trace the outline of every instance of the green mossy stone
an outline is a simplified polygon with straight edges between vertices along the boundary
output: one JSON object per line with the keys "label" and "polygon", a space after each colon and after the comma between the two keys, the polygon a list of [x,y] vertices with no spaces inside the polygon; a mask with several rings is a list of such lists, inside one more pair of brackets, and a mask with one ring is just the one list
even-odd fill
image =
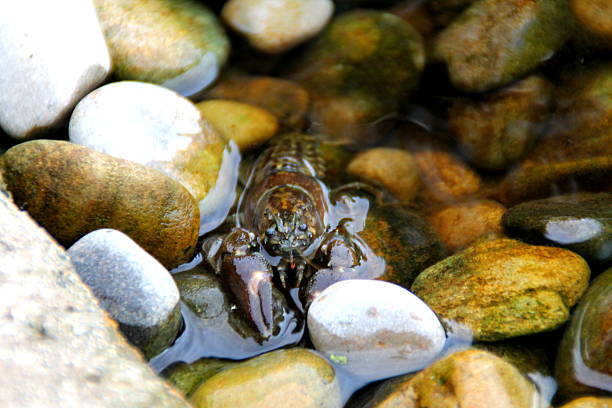
{"label": "green mossy stone", "polygon": [[549,58],[562,46],[572,33],[573,21],[566,0],[536,0],[532,1],[514,0],[501,1],[497,0],[479,0],[470,6],[440,33],[434,44],[433,54],[435,58],[446,63],[452,84],[458,89],[471,92],[483,92],[510,83],[536,68]]}
{"label": "green mossy stone", "polygon": [[37,140],[16,145],[0,157],[0,168],[6,185],[17,205],[25,210],[65,247],[69,247],[88,232],[103,228],[116,229],[125,233],[166,267],[170,269],[191,260],[197,245],[199,222],[199,210],[193,197],[181,184],[160,172],[142,165],[113,157],[82,146],[62,141]]}
{"label": "green mossy stone", "polygon": [[604,394],[612,392],[612,267],[599,276],[593,281],[577,307],[573,312],[571,321],[564,334],[558,351],[555,369],[556,379],[559,385],[559,394],[566,397],[584,394]]}
{"label": "green mossy stone", "polygon": [[411,211],[392,207],[374,207],[368,214],[364,230],[359,232],[359,236],[368,244],[375,254],[384,258],[386,263],[386,268],[383,275],[375,278],[398,284],[408,289],[418,274],[444,257],[444,248],[437,234],[423,217]]}
{"label": "green mossy stone", "polygon": [[192,395],[190,399],[196,408],[210,407],[257,408],[281,408],[289,405],[306,408],[341,408],[341,402],[339,385],[334,369],[324,358],[309,350],[298,348],[276,351],[264,354],[220,372],[204,381]]}
{"label": "green mossy stone", "polygon": [[183,363],[178,363],[167,368],[160,374],[165,378],[176,388],[182,392],[186,397],[190,397],[201,383],[223,370],[234,366],[239,363],[227,360],[211,359],[201,359],[189,364]]}
{"label": "green mossy stone", "polygon": [[221,24],[213,13],[200,3],[192,0],[94,0],[96,9],[113,61],[115,77],[124,80],[135,80],[163,85],[176,91],[185,96],[195,95],[214,81],[229,55],[230,43]]}
{"label": "green mossy stone", "polygon": [[612,260],[612,194],[606,193],[577,193],[526,202],[510,208],[503,216],[502,221],[508,234],[530,243],[537,244],[552,245],[566,248],[578,253],[594,265],[600,265],[608,263]]}
{"label": "green mossy stone", "polygon": [[568,320],[570,307],[574,305],[587,288],[590,272],[588,265],[581,257],[565,249],[529,245],[514,240],[502,238],[472,245],[465,250],[441,261],[422,272],[413,283],[412,291],[430,306],[441,318],[467,326],[472,332],[476,341],[494,341],[556,329]]}

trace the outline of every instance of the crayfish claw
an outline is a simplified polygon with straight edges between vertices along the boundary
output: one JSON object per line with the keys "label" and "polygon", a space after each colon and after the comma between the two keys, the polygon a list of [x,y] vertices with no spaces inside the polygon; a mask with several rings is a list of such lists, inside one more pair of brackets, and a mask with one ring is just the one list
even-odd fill
{"label": "crayfish claw", "polygon": [[261,254],[251,254],[253,255],[226,256],[224,260],[222,278],[232,294],[239,308],[257,330],[264,340],[272,335],[273,325],[272,272],[268,263]]}

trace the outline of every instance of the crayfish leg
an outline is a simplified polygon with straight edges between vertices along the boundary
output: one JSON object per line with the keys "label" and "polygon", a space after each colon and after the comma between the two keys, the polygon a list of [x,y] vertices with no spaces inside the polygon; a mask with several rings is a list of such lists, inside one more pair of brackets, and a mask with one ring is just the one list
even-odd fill
{"label": "crayfish leg", "polygon": [[246,255],[228,255],[224,257],[221,274],[222,279],[230,291],[237,305],[265,340],[273,333],[273,322],[272,273],[270,265],[260,253]]}

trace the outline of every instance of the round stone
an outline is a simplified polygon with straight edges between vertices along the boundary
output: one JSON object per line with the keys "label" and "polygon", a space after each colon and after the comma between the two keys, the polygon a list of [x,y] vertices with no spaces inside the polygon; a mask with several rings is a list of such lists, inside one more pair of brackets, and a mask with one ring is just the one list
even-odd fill
{"label": "round stone", "polygon": [[126,235],[119,231],[110,229],[100,229],[87,234],[68,249],[68,254],[82,280],[90,287],[104,309],[119,323],[121,328],[131,342],[141,348],[148,357],[156,355],[174,340],[180,325],[180,314],[178,310],[179,292],[175,283],[168,271],[156,260]]}
{"label": "round stone", "polygon": [[445,332],[433,311],[415,295],[400,286],[383,281],[367,280],[346,280],[334,284],[326,289],[313,302],[308,312],[308,327],[311,339],[316,349],[338,364],[343,366],[353,374],[368,380],[375,380],[421,369],[432,361],[441,351],[445,343]]}

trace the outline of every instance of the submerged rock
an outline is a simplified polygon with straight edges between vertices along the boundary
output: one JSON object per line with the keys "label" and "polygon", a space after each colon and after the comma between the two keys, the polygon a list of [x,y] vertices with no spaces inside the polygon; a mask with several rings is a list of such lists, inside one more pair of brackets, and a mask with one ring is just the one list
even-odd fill
{"label": "submerged rock", "polygon": [[604,265],[612,260],[612,194],[602,193],[597,194],[583,193],[562,195],[540,200],[529,201],[510,208],[503,216],[504,226],[509,234],[531,243],[552,245],[567,248],[585,257],[588,261],[597,265]]}
{"label": "submerged rock", "polygon": [[70,247],[67,252],[71,259],[79,276],[89,286],[101,305],[119,325],[121,330],[132,344],[141,349],[146,357],[150,358],[160,353],[174,341],[181,325],[181,317],[178,305],[179,293],[175,283],[167,270],[126,235],[117,230],[101,229],[87,234]]}
{"label": "submerged rock", "polygon": [[346,280],[329,286],[313,301],[308,310],[308,326],[310,338],[316,349],[354,375],[368,381],[372,381],[420,369],[430,363],[441,351],[445,342],[445,332],[433,311],[418,298],[402,287],[386,282],[371,280]]}
{"label": "submerged rock", "polygon": [[591,191],[612,191],[612,134],[611,129],[612,117],[612,62],[587,69],[578,73],[572,73],[572,79],[559,88],[559,93],[556,97],[557,109],[550,122],[551,127],[537,145],[534,151],[521,162],[519,167],[508,175],[500,186],[499,197],[506,205],[516,204],[530,199],[541,198],[565,192],[569,193],[576,192],[576,188]]}
{"label": "submerged rock", "polygon": [[326,134],[337,140],[345,140],[355,143],[373,143],[372,135],[369,131],[371,123],[381,120],[384,116],[395,112],[400,102],[416,87],[425,62],[423,43],[419,34],[407,23],[393,14],[377,11],[355,10],[336,17],[313,45],[306,51],[302,61],[291,75],[308,89],[314,102],[310,114],[310,119],[316,130]]}
{"label": "submerged rock", "polygon": [[212,125],[226,141],[233,140],[238,146],[243,153],[265,143],[277,133],[279,127],[278,122],[275,116],[266,110],[250,104],[227,100],[214,99],[198,103],[197,106],[205,119],[212,124]]}
{"label": "submerged rock", "polygon": [[287,80],[271,77],[230,74],[223,77],[221,81],[206,94],[207,98],[228,99],[251,104],[263,108],[276,116],[282,129],[292,131],[298,131],[302,129],[305,123],[305,118],[310,102],[308,92],[297,83]]}
{"label": "submerged rock", "polygon": [[0,16],[0,64],[2,71],[0,78],[0,125],[8,135],[18,139],[30,138],[62,123],[67,117],[74,106],[85,94],[103,82],[109,72],[111,61],[91,0],[65,0],[50,2],[24,0],[5,6]]}
{"label": "submerged rock", "polygon": [[61,141],[39,140],[19,144],[8,150],[0,159],[0,169],[4,180],[16,203],[24,209],[63,245],[68,247],[89,232],[103,228],[117,229],[125,233],[166,267],[171,268],[190,261],[196,249],[199,225],[199,210],[193,197],[181,184],[159,172],[139,164],[116,158],[79,145]]}
{"label": "submerged rock", "polygon": [[230,44],[221,24],[213,13],[199,2],[192,0],[94,0],[101,25],[112,56],[115,76],[122,80],[135,80],[159,84],[174,90],[185,96],[195,95],[211,84],[217,77],[228,57]]}
{"label": "submerged rock", "polygon": [[276,351],[259,356],[218,373],[205,380],[192,395],[190,399],[196,408],[210,407],[259,408],[278,408],[290,406],[305,408],[338,408],[342,407],[339,385],[334,369],[326,360],[310,350],[295,348],[293,349]]}
{"label": "submerged rock", "polygon": [[399,149],[381,147],[367,150],[357,155],[349,164],[346,170],[348,174],[369,183],[376,185],[380,185],[388,190],[399,200],[406,203],[412,200],[416,194],[420,183],[418,171],[414,160],[409,152]]}
{"label": "submerged rock", "polygon": [[566,0],[539,0],[526,2],[522,0],[510,0],[501,2],[497,0],[481,0],[472,4],[449,26],[440,33],[434,45],[434,56],[447,64],[450,80],[455,87],[461,90],[472,92],[479,92],[489,90],[507,84],[529,72],[551,57],[568,39],[572,31],[572,20]]}
{"label": "submerged rock", "polygon": [[186,397],[190,397],[202,382],[225,369],[232,367],[239,363],[228,360],[212,359],[204,358],[189,364],[183,363],[179,363],[168,368],[160,374],[169,381],[172,385],[183,393]]}
{"label": "submerged rock", "polygon": [[585,394],[604,394],[612,392],[612,327],[612,268],[604,272],[593,281],[572,315],[572,319],[564,334],[558,350],[555,370],[559,388],[559,394],[567,397]]}
{"label": "submerged rock", "polygon": [[199,203],[215,185],[222,161],[224,141],[190,101],[163,87],[136,81],[124,81],[106,85],[92,92],[79,102],[71,117],[69,131],[70,141],[119,158],[129,160],[159,170],[183,184]]}
{"label": "submerged rock", "polygon": [[274,54],[284,52],[307,40],[317,34],[326,25],[334,10],[334,3],[330,0],[231,0],[226,2],[221,13],[225,22],[236,31],[247,38],[250,44],[255,48],[266,53]]}
{"label": "submerged rock", "polygon": [[563,405],[559,408],[609,408],[612,404],[612,398],[606,397],[581,397]]}
{"label": "submerged rock", "polygon": [[584,29],[605,45],[608,49],[612,48],[612,3],[606,0],[569,0],[571,10],[573,14],[579,22],[579,26]]}
{"label": "submerged rock", "polygon": [[423,271],[412,284],[412,291],[423,300],[442,318],[468,326],[472,330],[475,340],[490,341],[553,330],[567,321],[569,317],[569,308],[575,304],[587,288],[590,275],[589,267],[581,257],[565,249],[527,245],[511,239],[499,239],[476,244],[457,254],[447,258]]}
{"label": "submerged rock", "polygon": [[449,120],[462,151],[470,161],[478,167],[489,170],[502,170],[517,161],[530,151],[546,122],[551,106],[553,89],[551,84],[542,77],[532,76],[493,93],[478,101],[460,100],[453,105]]}
{"label": "submerged rock", "polygon": [[399,377],[385,382],[365,404],[369,408],[391,408],[398,407],[411,408],[434,407],[459,407],[482,408],[488,407],[505,408],[531,408],[535,406],[546,406],[533,383],[524,377],[517,368],[492,354],[484,351],[476,350],[465,350],[453,354],[433,364],[415,375]]}

